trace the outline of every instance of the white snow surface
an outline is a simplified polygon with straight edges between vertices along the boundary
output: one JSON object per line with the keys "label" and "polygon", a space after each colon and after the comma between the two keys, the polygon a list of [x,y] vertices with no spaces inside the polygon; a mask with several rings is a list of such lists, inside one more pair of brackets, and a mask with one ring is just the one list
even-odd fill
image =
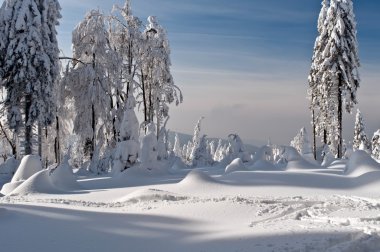
{"label": "white snow surface", "polygon": [[8,194],[14,190],[25,181],[27,180],[36,173],[42,170],[42,165],[40,157],[35,155],[28,155],[24,157],[23,158],[20,164],[17,169],[11,181],[3,186],[1,190],[1,193],[5,195]]}
{"label": "white snow surface", "polygon": [[114,251],[229,251],[357,251],[380,252],[380,178],[379,165],[367,155],[357,150],[348,161],[337,161],[327,168],[311,164],[300,157],[293,157],[285,171],[267,169],[263,171],[232,171],[226,174],[226,167],[217,166],[188,169],[184,167],[173,169],[174,161],[159,164],[159,171],[137,166],[115,176],[75,177],[67,163],[54,170],[40,171],[25,181],[13,192],[0,198],[0,217],[1,251]]}
{"label": "white snow surface", "polygon": [[356,150],[351,156],[345,170],[345,173],[351,176],[359,176],[364,175],[368,173],[375,172],[380,174],[380,164],[370,157],[370,156],[366,151],[360,150]]}
{"label": "white snow surface", "polygon": [[247,170],[247,169],[243,163],[242,159],[240,158],[236,158],[226,167],[225,172],[225,173],[229,173],[237,171],[243,171]]}
{"label": "white snow surface", "polygon": [[22,159],[20,164],[14,176],[13,177],[11,182],[15,182],[22,181],[26,180],[36,173],[42,170],[42,165],[40,157],[35,155],[27,155]]}
{"label": "white snow surface", "polygon": [[51,194],[74,193],[77,191],[82,189],[78,183],[66,159],[63,163],[54,169],[48,169],[40,171],[33,175],[14,190],[7,194],[12,196],[16,195],[21,196],[19,195],[39,194]]}

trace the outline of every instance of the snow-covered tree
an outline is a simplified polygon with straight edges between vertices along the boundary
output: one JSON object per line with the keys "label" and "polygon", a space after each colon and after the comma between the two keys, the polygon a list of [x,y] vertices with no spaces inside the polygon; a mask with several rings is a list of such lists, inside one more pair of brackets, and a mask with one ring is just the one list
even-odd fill
{"label": "snow-covered tree", "polygon": [[144,41],[144,48],[141,55],[142,59],[142,63],[140,80],[141,86],[141,93],[143,101],[145,124],[147,124],[155,121],[157,126],[157,136],[169,113],[169,104],[175,103],[177,105],[183,101],[182,92],[174,83],[170,68],[171,64],[170,57],[170,48],[166,33],[163,27],[159,25],[155,17],[151,16],[148,19],[148,24],[144,32],[145,36]]}
{"label": "snow-covered tree", "polygon": [[57,0],[6,0],[2,6],[0,22],[1,31],[0,40],[0,77],[6,90],[5,106],[7,109],[8,123],[11,129],[18,133],[23,133],[24,153],[31,154],[33,150],[33,127],[37,122],[40,127],[45,127],[51,124],[55,118],[55,104],[54,90],[55,84],[59,75],[58,48],[55,27],[59,24],[58,20],[60,17],[60,6]]}
{"label": "snow-covered tree", "polygon": [[[126,101],[129,97],[129,93],[133,94],[140,89],[140,84],[137,77],[141,68],[141,52],[144,48],[144,44],[142,32],[142,22],[136,17],[132,13],[130,0],[126,0],[126,1],[123,7],[115,6],[113,13],[110,18],[109,35],[111,47],[114,49],[118,56],[119,74],[113,80],[112,98],[113,122],[114,131],[117,131],[118,125],[124,109]],[[140,103],[138,96],[136,101]]]}
{"label": "snow-covered tree", "polygon": [[318,20],[318,35],[315,42],[313,52],[311,68],[310,73],[308,78],[309,84],[309,88],[308,92],[310,97],[310,107],[312,114],[313,140],[313,149],[315,159],[316,157],[316,136],[319,135],[319,136],[324,135],[324,143],[327,143],[326,134],[326,126],[327,120],[325,110],[321,107],[325,104],[320,100],[323,100],[321,89],[321,85],[323,85],[320,74],[321,67],[320,66],[323,60],[323,51],[326,45],[327,40],[328,36],[325,23],[326,19],[327,13],[329,6],[328,0],[323,0],[321,9]]}
{"label": "snow-covered tree", "polygon": [[119,141],[126,141],[131,140],[138,141],[139,139],[139,129],[140,129],[138,120],[136,114],[134,110],[135,106],[135,99],[132,94],[130,94],[127,103],[122,122],[121,123],[119,131]]}
{"label": "snow-covered tree", "polygon": [[208,166],[213,164],[213,160],[210,152],[208,147],[206,135],[203,135],[200,139],[199,143],[195,149],[194,148],[193,154],[192,165],[193,167]]}
{"label": "snow-covered tree", "polygon": [[205,117],[201,117],[198,121],[194,129],[194,132],[192,140],[188,145],[187,150],[188,154],[187,155],[187,159],[189,163],[192,163],[195,157],[195,153],[199,146],[201,138],[200,134],[201,130],[201,123],[204,118]]}
{"label": "snow-covered tree", "polygon": [[238,134],[230,134],[228,137],[230,141],[232,149],[232,159],[239,158],[244,162],[246,162],[250,161],[250,155],[246,150],[246,148],[242,140]]}
{"label": "snow-covered tree", "polygon": [[312,149],[310,141],[305,127],[300,130],[300,131],[292,141],[291,140],[290,146],[294,147],[300,154],[308,154],[312,153]]}
{"label": "snow-covered tree", "polygon": [[[85,150],[92,159],[96,146],[102,143],[102,145],[106,144],[110,137],[112,128],[111,107],[111,99],[112,75],[118,73],[117,58],[109,43],[109,35],[106,28],[103,14],[96,10],[93,10],[88,13],[83,21],[79,23],[73,32],[73,53],[74,63],[72,68],[64,78],[70,94],[74,101],[74,109],[76,112],[74,120],[74,132],[80,136],[80,142],[85,145]],[[102,151],[103,146],[99,146],[99,151]]]}
{"label": "snow-covered tree", "polygon": [[372,157],[375,159],[380,160],[380,129],[379,128],[374,134],[372,138]]}
{"label": "snow-covered tree", "polygon": [[355,150],[361,149],[364,150],[370,150],[370,143],[368,138],[365,132],[365,127],[363,118],[361,113],[359,109],[357,111],[355,125],[354,131],[353,148]]}
{"label": "snow-covered tree", "polygon": [[123,119],[120,126],[120,138],[113,156],[113,168],[114,173],[120,172],[132,166],[136,163],[139,156],[140,145],[139,140],[139,124],[134,110],[135,106],[135,100],[131,92],[127,100],[127,104]]}
{"label": "snow-covered tree", "polygon": [[342,134],[343,126],[342,128],[343,111],[351,113],[353,107],[357,102],[356,91],[359,86],[360,80],[358,69],[360,65],[359,62],[356,24],[352,0],[331,0],[326,19],[327,30],[328,36],[328,40],[323,52],[323,63],[321,64],[322,82],[327,83],[324,84],[323,93],[326,98],[325,103],[330,104],[325,107],[333,106],[335,110],[328,110],[334,112],[334,116],[336,125],[336,132],[330,136],[338,138],[337,154],[339,158],[342,157],[342,145],[343,139]]}
{"label": "snow-covered tree", "polygon": [[208,143],[208,144],[211,156],[212,156],[212,158],[214,157],[216,150],[216,144],[214,140],[213,140],[209,142]]}
{"label": "snow-covered tree", "polygon": [[359,65],[356,24],[352,0],[331,0],[326,14],[327,1],[323,2],[319,25],[323,29],[319,29],[320,34],[317,40],[314,53],[311,73],[309,77],[310,91],[312,99],[312,108],[317,114],[314,119],[316,122],[316,130],[324,133],[325,142],[331,145],[330,149],[336,148],[337,157],[342,157],[342,124],[343,112],[345,111],[350,113],[355,103],[357,103],[356,92],[360,82],[358,70]]}
{"label": "snow-covered tree", "polygon": [[224,158],[224,154],[225,146],[223,146],[222,139],[219,139],[215,152],[214,157],[213,155],[213,160],[218,162],[222,160]]}
{"label": "snow-covered tree", "polygon": [[143,168],[154,168],[150,166],[156,161],[157,161],[157,154],[158,156],[157,149],[157,138],[155,132],[155,125],[152,123],[146,126],[146,135],[143,137],[141,145],[141,151],[140,158],[141,164]]}
{"label": "snow-covered tree", "polygon": [[173,154],[174,152],[175,156],[180,157],[182,158],[183,156],[183,152],[181,148],[180,140],[177,132],[175,135],[173,150]]}
{"label": "snow-covered tree", "polygon": [[130,92],[127,101],[126,108],[124,114],[123,119],[120,126],[119,135],[119,140],[113,156],[113,168],[114,172],[119,172],[134,165],[136,163],[139,156],[140,143],[139,142],[139,123],[136,115],[134,110],[135,106],[135,99]]}
{"label": "snow-covered tree", "polygon": [[169,150],[169,143],[168,138],[169,132],[170,131],[166,130],[166,123],[168,122],[169,118],[168,116],[163,126],[161,128],[159,132],[158,139],[158,160],[163,160],[168,158]]}

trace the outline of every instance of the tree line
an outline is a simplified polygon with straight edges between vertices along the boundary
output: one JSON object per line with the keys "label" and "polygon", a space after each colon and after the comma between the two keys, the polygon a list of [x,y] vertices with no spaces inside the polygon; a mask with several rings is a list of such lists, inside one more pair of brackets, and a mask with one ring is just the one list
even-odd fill
{"label": "tree line", "polygon": [[[112,12],[106,15],[98,10],[91,10],[75,28],[72,34],[72,57],[60,57],[56,28],[59,24],[61,7],[57,0],[5,0],[0,10],[0,69],[1,91],[1,115],[0,130],[13,155],[18,156],[38,153],[50,162],[60,162],[61,157],[70,145],[78,159],[98,160],[123,141],[138,141],[138,133],[141,129],[146,132],[153,127],[156,140],[165,141],[166,124],[169,119],[169,104],[179,104],[184,100],[181,91],[175,84],[171,73],[170,48],[166,32],[154,16],[150,16],[146,25],[132,13],[131,1],[127,0],[122,7],[115,6]],[[143,122],[139,124],[134,110],[142,112]]]}

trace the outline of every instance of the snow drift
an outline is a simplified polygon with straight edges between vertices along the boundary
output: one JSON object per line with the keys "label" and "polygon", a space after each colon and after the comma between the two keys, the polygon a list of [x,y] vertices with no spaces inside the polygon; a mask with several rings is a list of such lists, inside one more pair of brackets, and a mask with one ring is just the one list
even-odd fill
{"label": "snow drift", "polygon": [[191,185],[191,186],[195,185],[213,183],[217,183],[217,181],[215,179],[208,175],[206,173],[199,170],[193,170],[178,184],[183,185]]}
{"label": "snow drift", "polygon": [[11,192],[28,179],[36,173],[41,171],[42,169],[42,165],[40,157],[35,155],[27,155],[22,159],[20,164],[10,183],[5,184],[2,188],[1,193],[5,195],[9,194]]}
{"label": "snow drift", "polygon": [[40,157],[36,155],[27,155],[22,159],[20,164],[11,182],[15,182],[22,181],[26,180],[36,173],[42,170],[42,165]]}
{"label": "snow drift", "polygon": [[237,171],[246,171],[247,169],[244,164],[241,158],[237,158],[234,160],[226,167],[225,172],[225,173],[229,173]]}
{"label": "snow drift", "polygon": [[163,201],[179,201],[188,199],[188,197],[176,194],[171,192],[155,189],[141,189],[143,190],[138,190],[131,193],[124,197],[120,198],[117,202],[123,202],[134,203],[150,201],[156,201],[154,202]]}
{"label": "snow drift", "polygon": [[8,194],[9,195],[26,195],[38,193],[54,194],[71,193],[82,189],[77,182],[75,177],[69,164],[67,158],[66,158],[64,162],[55,169],[49,169],[40,171],[35,174],[29,178]]}
{"label": "snow drift", "polygon": [[355,176],[355,177],[363,175],[367,173],[374,172],[379,172],[380,174],[380,164],[375,161],[368,153],[362,150],[356,150],[351,156],[346,166],[345,173],[346,174],[350,176]]}

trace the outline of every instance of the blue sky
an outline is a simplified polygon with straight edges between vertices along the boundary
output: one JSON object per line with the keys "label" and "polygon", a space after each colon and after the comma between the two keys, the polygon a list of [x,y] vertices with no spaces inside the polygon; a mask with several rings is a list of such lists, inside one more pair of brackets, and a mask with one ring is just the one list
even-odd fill
{"label": "blue sky", "polygon": [[[132,4],[134,14],[145,21],[147,16],[154,15],[167,30],[172,50],[173,75],[176,83],[183,90],[185,101],[179,108],[171,108],[171,118],[169,126],[172,130],[191,133],[198,118],[204,116],[203,132],[213,137],[225,137],[230,133],[239,133],[246,142],[261,144],[266,142],[269,137],[274,143],[287,144],[302,126],[307,126],[310,130],[308,103],[306,97],[307,79],[316,31],[317,19],[321,5],[319,0],[268,0],[264,1],[252,0],[134,0]],[[360,45],[362,87],[358,94],[360,108],[365,117],[369,136],[380,127],[379,113],[376,108],[379,104],[380,57],[380,24],[380,1],[355,1],[355,11],[358,23],[358,38]],[[63,18],[59,30],[59,38],[60,46],[65,54],[70,54],[71,31],[89,9],[98,8],[109,14],[113,4],[123,5],[124,1],[76,0],[61,0]],[[345,138],[351,142],[353,131],[353,116],[346,115],[345,120]]]}

